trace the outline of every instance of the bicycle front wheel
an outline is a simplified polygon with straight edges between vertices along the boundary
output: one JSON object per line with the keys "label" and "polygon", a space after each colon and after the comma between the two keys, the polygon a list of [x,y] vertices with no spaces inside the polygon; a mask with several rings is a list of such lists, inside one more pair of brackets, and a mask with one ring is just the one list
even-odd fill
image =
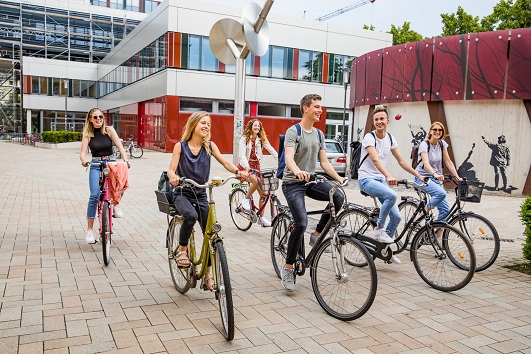
{"label": "bicycle front wheel", "polygon": [[[474,275],[476,264],[476,259],[473,247],[467,237],[460,231],[456,228],[445,223],[435,222],[431,224],[423,226],[416,234],[411,243],[411,258],[417,272],[424,281],[433,288],[443,291],[453,291],[461,289],[469,283]],[[440,238],[436,237],[440,234]]]}
{"label": "bicycle front wheel", "polygon": [[105,266],[109,265],[111,258],[110,254],[111,232],[111,224],[112,222],[110,209],[110,205],[108,201],[104,201],[103,204],[101,219],[101,224],[100,235],[102,246],[103,258]]}
{"label": "bicycle front wheel", "polygon": [[175,287],[180,293],[184,294],[190,289],[191,285],[190,279],[193,275],[194,266],[192,265],[187,268],[179,268],[176,260],[179,244],[179,238],[181,226],[180,220],[175,216],[170,223],[169,228],[167,249],[170,274]]}
{"label": "bicycle front wheel", "polygon": [[245,199],[246,193],[243,189],[239,188],[235,188],[231,193],[229,197],[229,204],[231,217],[235,225],[239,230],[246,231],[251,227],[252,223],[250,215],[248,211],[244,210],[241,206],[243,199]]}
{"label": "bicycle front wheel", "polygon": [[500,241],[498,233],[496,229],[490,221],[484,217],[480,215],[472,213],[463,213],[450,220],[449,224],[459,228],[469,239],[473,245],[476,256],[477,265],[476,266],[476,272],[482,271],[488,268],[494,263],[498,256],[500,248]]}
{"label": "bicycle front wheel", "polygon": [[[323,241],[316,253],[311,271],[312,288],[317,299],[322,308],[330,315],[339,320],[348,321],[356,319],[364,315],[370,308],[375,298],[377,289],[377,276],[375,264],[370,254],[361,242],[351,237],[339,236],[337,245],[333,246],[331,238]],[[369,265],[363,267],[352,265],[357,263]],[[327,247],[332,247],[332,252],[327,252]]]}
{"label": "bicycle front wheel", "polygon": [[412,219],[414,214],[418,207],[418,204],[409,200],[401,202],[398,206],[402,219],[400,223],[397,228],[397,232],[395,236],[395,244],[391,245],[392,251],[393,249],[393,254],[397,254],[403,251],[407,246],[410,236],[415,234],[415,233],[419,228],[418,224],[414,224],[410,225],[409,231],[403,231],[408,222]]}
{"label": "bicycle front wheel", "polygon": [[132,143],[130,149],[130,156],[134,158],[139,158],[143,156],[143,148],[140,146]]}
{"label": "bicycle front wheel", "polygon": [[285,214],[279,214],[274,221],[272,228],[270,245],[271,251],[271,257],[274,269],[278,277],[281,278],[281,270],[284,266],[286,261],[287,253],[287,247],[289,236],[291,232],[292,228],[292,221],[289,215]]}
{"label": "bicycle front wheel", "polygon": [[234,337],[234,315],[232,293],[232,288],[230,282],[229,270],[223,243],[220,239],[215,243],[214,258],[216,281],[216,297],[218,300],[221,318],[224,332],[223,335],[230,342]]}

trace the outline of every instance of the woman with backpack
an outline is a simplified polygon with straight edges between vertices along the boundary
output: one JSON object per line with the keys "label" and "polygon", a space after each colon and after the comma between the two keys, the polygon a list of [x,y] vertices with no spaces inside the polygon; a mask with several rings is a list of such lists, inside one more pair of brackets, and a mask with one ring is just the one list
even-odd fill
{"label": "woman with backpack", "polygon": [[[239,141],[239,165],[237,166],[239,170],[244,170],[248,172],[252,169],[256,170],[260,170],[260,164],[263,159],[263,155],[262,151],[264,147],[272,156],[276,160],[278,157],[277,153],[268,140],[261,122],[257,119],[251,119],[248,123]],[[256,175],[250,174],[247,180],[249,181],[249,188],[246,197],[242,202],[242,206],[246,211],[251,209],[250,199],[253,193],[258,190],[260,197],[259,205],[260,207],[265,199],[265,192],[260,188]],[[260,221],[263,227],[268,227],[272,224],[268,219],[264,217],[264,211],[262,211],[260,217]]]}
{"label": "woman with backpack", "polygon": [[[450,170],[451,174],[461,180],[454,165],[451,160],[447,151],[448,145],[443,139],[446,137],[446,130],[443,124],[439,122],[434,122],[430,127],[427,137],[419,146],[417,159],[418,163],[415,170],[423,177],[428,177],[432,180],[423,190],[431,196],[430,200],[427,206],[428,210],[437,208],[439,212],[437,219],[444,221],[450,210],[450,206],[448,202],[446,192],[441,184],[444,180],[443,167],[445,166]],[[421,181],[415,176],[415,183],[421,183]]]}

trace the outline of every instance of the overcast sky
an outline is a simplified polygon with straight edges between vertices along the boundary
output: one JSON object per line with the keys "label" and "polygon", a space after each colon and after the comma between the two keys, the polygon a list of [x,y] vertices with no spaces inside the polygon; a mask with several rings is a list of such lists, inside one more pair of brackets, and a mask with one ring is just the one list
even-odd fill
{"label": "overcast sky", "polygon": [[[367,4],[328,20],[327,22],[340,24],[362,29],[364,24],[373,25],[377,31],[389,31],[391,25],[400,26],[406,21],[411,22],[411,29],[426,37],[432,37],[438,35],[442,32],[441,13],[455,13],[460,5],[465,11],[474,16],[483,17],[491,13],[493,8],[500,0],[387,0],[377,0],[372,4]],[[275,0],[270,12],[284,15],[312,20],[337,10],[359,2],[361,0]],[[203,0],[207,2],[215,2],[241,8],[251,0]],[[266,0],[255,0],[258,4],[263,5]]]}

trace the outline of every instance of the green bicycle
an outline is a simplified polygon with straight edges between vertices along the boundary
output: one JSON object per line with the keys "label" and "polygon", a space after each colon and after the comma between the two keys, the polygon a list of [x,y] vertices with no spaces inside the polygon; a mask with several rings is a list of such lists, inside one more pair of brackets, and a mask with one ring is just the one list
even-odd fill
{"label": "green bicycle", "polygon": [[213,179],[207,183],[202,185],[181,176],[180,184],[176,189],[189,187],[193,186],[197,188],[208,189],[209,201],[209,210],[206,227],[204,232],[200,255],[197,254],[194,231],[191,235],[188,246],[188,256],[193,264],[187,268],[179,268],[177,263],[178,241],[182,222],[182,218],[168,202],[166,196],[163,192],[155,191],[160,210],[168,215],[168,225],[166,243],[170,272],[175,288],[184,295],[190,288],[195,288],[198,280],[204,277],[207,267],[211,265],[214,282],[214,291],[215,297],[218,302],[225,338],[230,342],[234,337],[234,316],[233,303],[228,264],[223,241],[219,234],[221,226],[217,220],[215,206],[212,191],[214,187],[220,187],[236,176],[231,176],[225,180]]}

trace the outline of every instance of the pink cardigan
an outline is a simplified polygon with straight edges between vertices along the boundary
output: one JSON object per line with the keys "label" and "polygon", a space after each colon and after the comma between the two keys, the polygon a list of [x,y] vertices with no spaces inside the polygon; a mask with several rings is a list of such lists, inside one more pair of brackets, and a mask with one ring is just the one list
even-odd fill
{"label": "pink cardigan", "polygon": [[127,163],[121,162],[112,162],[107,163],[107,167],[109,167],[110,171],[108,178],[109,178],[109,189],[112,200],[115,205],[119,204],[121,197],[123,193],[128,187],[128,168]]}

